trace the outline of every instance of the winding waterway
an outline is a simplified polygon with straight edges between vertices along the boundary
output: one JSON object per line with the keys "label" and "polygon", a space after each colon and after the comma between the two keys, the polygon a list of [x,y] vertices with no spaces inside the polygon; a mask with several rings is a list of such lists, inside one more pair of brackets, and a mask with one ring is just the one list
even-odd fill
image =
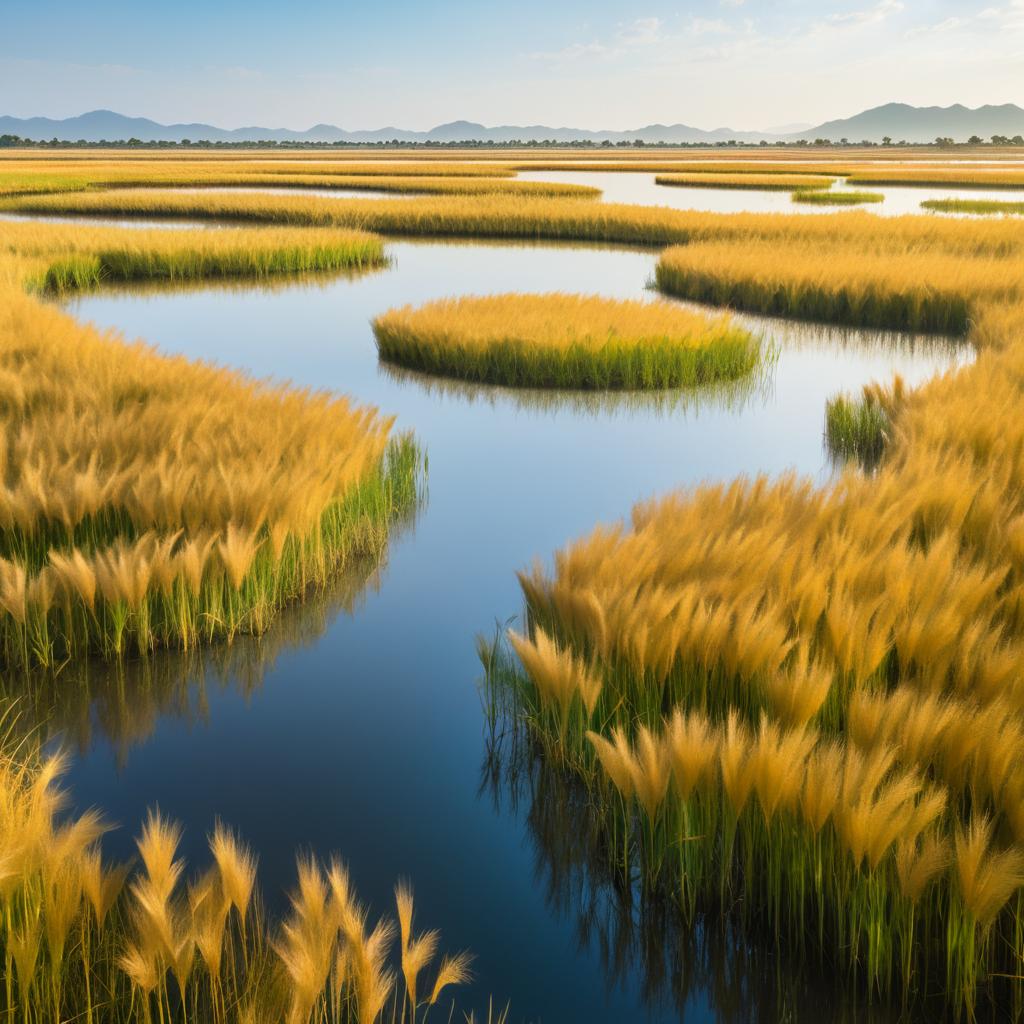
{"label": "winding waterway", "polygon": [[[521,610],[515,571],[602,523],[625,517],[635,501],[682,486],[745,474],[799,472],[824,480],[832,471],[821,440],[826,398],[899,371],[911,385],[970,356],[949,342],[748,319],[779,351],[766,379],[720,394],[587,397],[454,386],[387,369],[378,362],[368,321],[390,307],[454,294],[562,290],[643,299],[656,257],[648,251],[586,247],[390,241],[388,268],[367,275],[258,286],[100,292],[70,302],[73,315],[179,353],[347,394],[397,416],[396,428],[413,430],[429,454],[429,495],[415,522],[396,532],[386,566],[368,580],[346,581],[338,595],[288,612],[270,639],[191,659],[161,657],[112,679],[95,669],[87,686],[69,680],[57,698],[58,717],[77,753],[69,780],[77,807],[96,805],[124,827],[109,843],[112,855],[130,854],[133,828],[154,804],[186,826],[185,852],[197,863],[217,815],[236,826],[260,853],[260,880],[273,910],[291,879],[296,849],[342,853],[361,896],[378,912],[387,911],[394,880],[408,876],[416,887],[419,924],[441,928],[444,948],[474,950],[476,980],[462,1004],[485,1009],[487,993],[512,1004],[512,1021],[662,1022],[778,1019],[771,977],[745,959],[706,960],[685,987],[683,964],[672,963],[663,985],[652,983],[650,965],[631,953],[613,908],[577,889],[578,876],[560,871],[540,800],[488,785],[474,637]],[[800,1020],[821,1020],[822,1004],[810,993]]]}

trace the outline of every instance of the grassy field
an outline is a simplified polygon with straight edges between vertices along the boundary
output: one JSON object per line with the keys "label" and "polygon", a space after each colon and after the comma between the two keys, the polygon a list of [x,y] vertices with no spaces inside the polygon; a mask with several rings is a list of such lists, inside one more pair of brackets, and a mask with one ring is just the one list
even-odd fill
{"label": "grassy field", "polygon": [[902,186],[935,186],[946,187],[1015,189],[1024,188],[1024,168],[975,169],[971,167],[907,168],[877,170],[858,169],[846,179],[851,184]]}
{"label": "grassy field", "polygon": [[380,358],[413,369],[470,381],[517,386],[574,389],[645,389],[693,386],[737,379],[753,371],[761,356],[759,341],[725,317],[711,317],[669,304],[615,301],[593,296],[561,294],[532,295],[515,293],[483,297],[468,297],[433,302],[419,308],[406,307],[387,312],[373,322]]}
{"label": "grassy field", "polygon": [[[434,1006],[438,1018],[455,1010],[447,1005],[452,988],[469,980],[470,954],[439,954],[440,934],[416,927],[414,894],[406,882],[395,886],[395,913],[372,923],[340,860],[300,856],[289,915],[274,932],[265,920],[256,884],[256,855],[232,830],[218,823],[209,837],[210,863],[203,873],[186,876],[187,865],[179,855],[181,827],[152,811],[137,837],[138,865],[104,863],[99,842],[109,828],[94,810],[66,821],[58,779],[68,763],[62,755],[47,756],[15,739],[8,708],[0,719],[0,822],[5,866],[0,939],[4,963],[0,1008],[7,1020],[31,1023],[76,1020],[105,1024],[178,1020],[229,1024],[314,1020],[336,1024],[418,1024]],[[506,1020],[499,1012],[492,1024]]]}
{"label": "grassy field", "polygon": [[856,250],[904,252],[907,248],[973,258],[987,254],[1000,259],[1024,253],[1024,240],[1011,222],[995,220],[977,223],[910,215],[884,219],[856,211],[828,218],[797,217],[783,214],[728,214],[564,199],[518,198],[498,195],[367,201],[270,194],[184,193],[127,190],[114,192],[18,197],[0,201],[0,212],[210,220],[275,225],[354,227],[383,234],[556,240],[611,243],[657,247],[700,240],[740,239],[785,241],[787,245],[823,241],[831,244],[848,243]]}
{"label": "grassy field", "polygon": [[10,223],[0,227],[0,364],[4,409],[4,488],[0,496],[0,648],[7,666],[52,666],[94,651],[109,656],[262,632],[282,605],[325,583],[350,557],[384,550],[390,521],[416,502],[422,457],[409,437],[390,438],[392,421],[346,400],[252,380],[241,373],[170,357],[85,327],[25,289],[67,290],[111,280],[185,279],[366,268],[383,260],[379,239],[350,231],[140,231]]}
{"label": "grassy field", "polygon": [[[938,991],[952,1019],[1024,1012],[1024,682],[1024,419],[1024,236],[1009,218],[983,222],[925,217],[727,215],[493,194],[369,202],[274,196],[180,195],[150,190],[19,197],[2,204],[8,210],[245,221],[274,227],[203,242],[200,232],[116,232],[75,245],[75,226],[4,225],[0,253],[0,386],[7,425],[6,493],[0,497],[0,601],[6,656],[15,662],[52,661],[63,648],[117,650],[207,639],[207,613],[239,630],[261,628],[286,593],[334,568],[339,550],[381,546],[391,512],[414,499],[418,457],[408,441],[390,464],[388,421],[339,401],[273,387],[100,336],[25,292],[26,287],[80,287],[77,271],[48,279],[61,260],[86,267],[137,244],[152,256],[123,256],[133,275],[146,267],[269,266],[275,253],[373,242],[341,231],[570,240],[659,247],[658,286],[670,294],[733,308],[862,326],[950,333],[976,346],[977,360],[909,393],[898,382],[834,400],[823,414],[830,449],[853,462],[825,484],[783,476],[701,486],[639,504],[628,523],[598,528],[520,578],[528,615],[522,633],[484,651],[489,715],[509,714],[508,731],[525,731],[536,755],[585,786],[589,819],[621,889],[659,895],[688,920],[711,913],[878,999],[906,1007]],[[442,360],[456,331],[485,351],[524,309],[520,295],[512,306],[474,307],[474,299],[389,314],[400,345],[434,332],[428,358]],[[888,179],[952,175],[1014,178],[1021,170],[919,169],[893,164]],[[51,1015],[53,984],[45,970],[38,1019]],[[20,927],[6,944],[9,959],[33,937]],[[607,164],[657,163],[628,153]]]}
{"label": "grassy field", "polygon": [[971,304],[965,294],[998,300],[1018,294],[1021,260],[980,259],[968,262],[951,254],[892,249],[879,253],[826,242],[790,246],[782,259],[774,242],[757,240],[738,245],[736,241],[696,243],[665,249],[655,270],[658,287],[667,294],[701,302],[802,319],[890,329],[962,334],[967,331]]}
{"label": "grassy field", "polygon": [[[236,188],[285,189],[304,188],[375,191],[412,194],[469,195],[496,193],[523,195],[587,198],[600,196],[600,189],[585,185],[522,181],[502,177],[380,173],[345,174],[277,173],[221,173],[192,175],[185,168],[172,173],[134,173],[91,177],[76,173],[57,176],[51,173],[0,176],[0,197],[7,196],[104,191],[122,189],[185,187],[190,188]],[[405,168],[395,165],[402,172]]]}

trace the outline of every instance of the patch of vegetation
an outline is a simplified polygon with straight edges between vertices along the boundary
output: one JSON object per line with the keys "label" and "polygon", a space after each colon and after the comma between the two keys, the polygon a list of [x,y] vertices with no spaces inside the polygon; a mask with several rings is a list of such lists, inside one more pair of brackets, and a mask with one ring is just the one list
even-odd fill
{"label": "patch of vegetation", "polygon": [[554,293],[544,295],[512,294],[444,300],[416,308],[406,307],[383,314],[372,324],[381,358],[412,369],[473,381],[514,386],[590,389],[641,389],[691,386],[741,378],[758,365],[761,343],[726,317],[710,317],[669,304],[616,301],[596,297]]}

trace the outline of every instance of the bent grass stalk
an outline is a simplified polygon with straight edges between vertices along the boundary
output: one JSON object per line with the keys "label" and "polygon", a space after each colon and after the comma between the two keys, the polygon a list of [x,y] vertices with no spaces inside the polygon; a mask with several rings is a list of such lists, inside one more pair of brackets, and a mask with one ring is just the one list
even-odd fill
{"label": "bent grass stalk", "polygon": [[417,370],[468,380],[515,386],[597,389],[616,388],[636,389],[690,386],[740,378],[753,370],[760,357],[760,341],[725,317],[711,317],[664,303],[629,302],[558,293],[537,295],[513,294],[443,300],[417,308],[406,307],[385,313],[373,322],[380,358]]}
{"label": "bent grass stalk", "polygon": [[[5,967],[0,1006],[4,1019],[32,1024],[77,1019],[95,1024],[151,1024],[155,1021],[208,1021],[217,1024],[290,1020],[326,1024],[422,1024],[429,1009],[470,978],[468,953],[438,955],[439,933],[429,931],[408,942],[404,925],[399,960],[405,970],[406,986],[398,986],[392,970],[394,923],[387,917],[368,930],[366,908],[360,903],[340,862],[300,858],[290,914],[280,924],[267,921],[256,888],[256,856],[238,836],[218,823],[209,839],[211,866],[191,877],[179,852],[181,827],[151,811],[137,841],[139,866],[105,863],[99,842],[109,828],[94,811],[68,820],[61,812],[66,798],[55,784],[68,762],[62,754],[43,756],[37,746],[17,739],[9,705],[0,714],[0,839],[5,868],[0,900],[0,951]],[[411,913],[411,892],[399,889],[398,917]],[[430,998],[417,999],[418,978]],[[504,1021],[507,1011],[490,1019]]]}
{"label": "bent grass stalk", "polygon": [[281,606],[320,586],[353,558],[383,554],[390,523],[419,501],[423,458],[410,437],[390,438],[391,421],[339,398],[252,380],[243,374],[166,356],[95,332],[24,292],[24,286],[60,291],[110,280],[276,274],[319,268],[358,267],[381,262],[380,240],[357,232],[251,231],[125,232],[6,224],[2,232],[15,255],[0,263],[0,369],[5,395],[4,487],[0,493],[0,651],[9,667],[54,666],[89,653],[115,657],[160,646],[182,647],[264,630]]}

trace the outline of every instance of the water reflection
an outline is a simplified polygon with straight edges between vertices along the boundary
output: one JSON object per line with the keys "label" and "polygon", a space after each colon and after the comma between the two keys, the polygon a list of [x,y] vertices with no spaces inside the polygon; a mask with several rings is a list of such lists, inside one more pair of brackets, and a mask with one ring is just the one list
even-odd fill
{"label": "water reflection", "polygon": [[468,382],[433,375],[381,361],[380,373],[399,385],[419,389],[425,396],[473,405],[484,405],[494,409],[504,406],[526,413],[555,416],[564,413],[575,417],[608,418],[643,415],[684,417],[713,409],[739,414],[751,404],[766,401],[772,392],[774,354],[769,348],[765,364],[743,379],[719,382],[695,388],[638,391],[630,390],[599,391],[589,390],[562,390],[550,388],[516,388]]}
{"label": "water reflection", "polygon": [[[260,636],[241,636],[229,644],[204,645],[187,651],[158,651],[148,656],[111,663],[94,660],[69,664],[56,673],[36,673],[27,678],[7,675],[0,680],[0,698],[17,700],[20,727],[38,732],[47,740],[57,740],[80,757],[101,741],[113,751],[118,771],[127,770],[131,749],[144,745],[164,720],[176,721],[190,728],[209,724],[211,694],[230,691],[248,703],[285,654],[316,645],[339,615],[354,616],[370,593],[378,593],[387,562],[366,555],[355,560],[325,589],[311,592],[304,601],[286,606],[274,619],[269,629]],[[412,526],[412,519],[392,527],[392,532]]]}
{"label": "water reflection", "polygon": [[[472,635],[522,606],[515,572],[605,522],[620,520],[637,500],[696,483],[758,473],[830,473],[821,438],[825,402],[833,393],[901,372],[911,387],[951,364],[945,342],[747,318],[780,351],[769,385],[734,404],[700,396],[613,396],[610,405],[581,396],[520,394],[393,373],[379,362],[369,321],[390,307],[461,294],[557,290],[646,299],[656,253],[621,248],[396,240],[388,242],[389,268],[366,276],[246,286],[100,291],[70,301],[73,314],[170,351],[346,394],[397,415],[397,429],[412,429],[428,452],[430,499],[415,527],[391,543],[387,583],[353,614],[328,617],[314,643],[284,648],[260,670],[258,699],[246,701],[238,688],[207,684],[201,729],[182,724],[172,698],[139,719],[151,733],[121,769],[93,719],[92,747],[74,764],[69,780],[77,806],[99,805],[111,818],[133,826],[154,803],[186,826],[186,855],[201,857],[203,836],[218,816],[236,826],[260,853],[262,886],[270,899],[294,878],[295,848],[343,853],[364,897],[378,913],[390,907],[395,877],[411,876],[425,920],[442,930],[446,947],[474,950],[477,984],[466,996],[481,1014],[489,994],[512,1001],[514,1019],[611,1024],[677,1021],[676,1009],[644,998],[648,985],[641,959],[621,959],[622,984],[606,986],[599,944],[614,952],[626,939],[612,926],[622,918],[610,896],[585,915],[593,942],[581,947],[578,915],[556,913],[534,875],[537,859],[529,798],[502,802],[499,813],[477,792],[482,738]],[[715,994],[716,974],[711,969],[689,981],[687,1013],[709,1022],[741,989]],[[720,971],[747,952],[714,945],[710,929],[700,939],[719,951]],[[561,804],[552,798],[534,816],[551,833]],[[741,984],[759,987],[758,970],[774,980],[774,965],[759,959]],[[114,858],[133,854],[129,830],[111,839]],[[584,881],[575,867],[554,891],[579,893]],[[641,906],[630,893],[632,916],[639,920]],[[670,943],[697,941],[683,932]]]}
{"label": "water reflection", "polygon": [[930,1007],[907,1010],[863,1003],[855,979],[837,977],[824,965],[798,961],[791,955],[783,954],[770,935],[759,935],[750,918],[728,908],[709,909],[689,918],[668,886],[645,887],[633,867],[627,875],[608,853],[615,843],[606,830],[595,793],[576,777],[552,766],[520,725],[504,717],[491,732],[481,770],[480,793],[490,799],[496,813],[512,815],[525,822],[534,861],[534,881],[552,915],[572,928],[580,955],[597,955],[608,991],[636,984],[647,1013],[661,1021],[716,1021],[725,1024],[777,1024],[782,1021],[804,1024],[893,1024],[897,1021],[930,1021],[936,1019]]}
{"label": "water reflection", "polygon": [[[793,202],[789,192],[657,185],[654,173],[638,172],[560,171],[537,171],[519,171],[516,180],[588,185],[601,188],[603,202],[632,204],[721,213],[753,212],[810,215],[827,215],[852,209],[848,207],[820,206]],[[884,202],[852,207],[880,216],[918,214],[930,216],[971,216],[923,211],[919,203],[929,199],[1019,198],[1019,193],[1011,189],[963,189],[926,186],[901,186],[848,185],[840,178],[833,187],[834,192],[867,191],[884,194]]]}

